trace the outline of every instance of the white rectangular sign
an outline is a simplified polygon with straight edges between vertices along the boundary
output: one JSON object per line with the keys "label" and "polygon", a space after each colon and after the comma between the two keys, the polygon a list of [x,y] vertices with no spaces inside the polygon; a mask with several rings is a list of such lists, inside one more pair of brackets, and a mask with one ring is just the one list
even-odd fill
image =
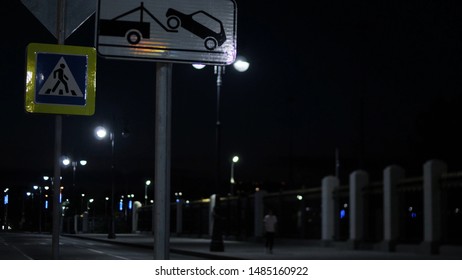
{"label": "white rectangular sign", "polygon": [[236,59],[236,33],[237,7],[234,0],[146,0],[142,1],[112,0],[99,0],[96,21],[97,51],[103,57],[123,59],[149,60],[185,63],[197,63],[223,65],[231,64]]}

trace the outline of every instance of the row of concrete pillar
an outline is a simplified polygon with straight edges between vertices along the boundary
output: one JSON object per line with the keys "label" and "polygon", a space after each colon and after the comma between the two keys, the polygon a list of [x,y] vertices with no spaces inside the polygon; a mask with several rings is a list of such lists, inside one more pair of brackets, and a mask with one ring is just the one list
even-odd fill
{"label": "row of concrete pillar", "polygon": [[[430,160],[423,164],[423,222],[424,230],[421,251],[425,253],[436,253],[441,237],[441,200],[440,181],[441,175],[447,172],[447,164],[439,160]],[[394,250],[399,236],[398,185],[405,177],[405,170],[397,165],[392,165],[385,168],[383,172],[383,236],[382,249],[390,251]],[[357,248],[364,239],[364,200],[363,189],[369,185],[369,174],[363,170],[358,170],[351,173],[349,177],[349,235],[348,242],[352,248]],[[327,245],[334,241],[336,212],[335,207],[334,192],[340,187],[338,178],[334,176],[327,176],[322,179],[321,190],[321,204],[322,242]],[[264,197],[268,194],[264,191],[259,191],[254,194],[254,234],[257,238],[263,236]],[[182,200],[177,203],[176,220],[176,227],[177,233],[181,234],[182,228]],[[216,195],[211,195],[209,205],[211,214],[215,203]],[[134,211],[133,223],[134,231],[137,227],[137,211]],[[213,220],[209,220],[210,234],[213,224]]]}
{"label": "row of concrete pillar", "polygon": [[[423,224],[424,228],[423,237],[423,241],[421,245],[421,251],[427,253],[436,253],[441,236],[441,202],[440,179],[442,174],[447,172],[447,164],[439,160],[429,160],[423,166]],[[398,198],[397,187],[399,182],[405,178],[405,172],[402,167],[395,165],[391,165],[384,169],[383,174],[383,250],[394,251],[399,234],[398,209]],[[362,191],[369,183],[369,174],[361,169],[350,174],[349,181],[349,206],[350,210],[349,231],[349,242],[353,248],[357,248],[364,236],[364,224],[363,198]],[[333,241],[334,233],[334,202],[333,193],[339,186],[339,182],[337,178],[333,176],[327,176],[322,181],[322,240],[326,243]]]}

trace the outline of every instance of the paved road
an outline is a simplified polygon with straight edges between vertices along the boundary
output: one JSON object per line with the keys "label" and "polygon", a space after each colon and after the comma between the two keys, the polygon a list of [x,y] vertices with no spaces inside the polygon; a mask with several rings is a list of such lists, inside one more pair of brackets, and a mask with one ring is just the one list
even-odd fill
{"label": "paved road", "polygon": [[[97,239],[71,238],[73,237],[60,236],[59,257],[60,260],[153,260],[153,254],[152,247],[142,246],[128,246],[114,242],[108,243]],[[15,233],[9,232],[0,232],[0,260],[49,260],[53,259],[52,246],[52,238],[50,234]],[[174,260],[191,259],[202,259],[204,258],[172,253],[170,259]]]}
{"label": "paved road", "polygon": [[[321,246],[316,242],[306,242],[302,243],[292,240],[277,240],[273,254],[266,253],[262,242],[224,241],[225,252],[213,252],[209,250],[210,240],[205,238],[192,238],[170,237],[170,252],[169,259],[176,260],[190,259],[247,260],[374,260],[462,260],[462,250],[456,250],[449,254],[432,255],[408,252],[387,252],[375,250],[350,250],[336,246],[329,247]],[[91,260],[95,259],[110,260],[120,259],[135,260],[152,260],[154,256],[153,252],[154,240],[152,235],[142,234],[117,234],[116,239],[108,239],[106,234],[79,234],[75,235],[60,235],[60,259],[75,260]],[[0,259],[20,260],[31,259],[52,259],[51,248],[52,239],[50,234],[14,233],[10,232],[0,232]]]}
{"label": "paved road", "polygon": [[[387,252],[375,250],[350,250],[336,246],[330,247],[320,246],[319,242],[306,242],[302,243],[292,240],[277,240],[273,254],[266,253],[262,242],[225,241],[224,244],[225,249],[224,252],[211,252],[209,249],[210,239],[202,238],[192,238],[170,237],[170,250],[171,254],[182,254],[189,258],[224,259],[238,259],[261,260],[269,259],[284,260],[444,260],[449,259],[462,260],[462,248],[448,253],[436,255],[431,255],[419,253],[405,252]],[[135,246],[153,248],[154,241],[152,235],[140,234],[118,234],[116,239],[107,239],[107,234],[80,234],[76,235],[67,235],[75,238],[99,240],[106,242],[124,244],[130,246]]]}

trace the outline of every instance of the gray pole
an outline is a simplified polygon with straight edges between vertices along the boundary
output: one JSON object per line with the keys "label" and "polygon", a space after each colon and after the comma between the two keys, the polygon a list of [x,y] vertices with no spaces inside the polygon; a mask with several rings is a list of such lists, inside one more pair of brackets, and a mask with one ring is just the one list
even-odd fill
{"label": "gray pole", "polygon": [[[53,192],[53,197],[52,242],[52,253],[53,259],[59,259],[59,246],[60,224],[60,214],[61,210],[60,201],[60,188],[61,182],[60,178],[61,174],[60,165],[60,161],[62,141],[62,115],[56,115],[55,122],[55,147],[54,151],[55,155],[54,162],[54,169]],[[65,0],[58,0],[57,9],[57,32],[58,44],[64,44],[65,34],[65,23],[64,19],[65,11]]]}
{"label": "gray pole", "polygon": [[154,255],[154,259],[169,259],[169,237],[170,227],[169,223],[170,211],[170,153],[171,97],[172,63],[159,63],[158,61],[156,71],[156,108],[155,113],[156,115],[155,124],[155,182],[154,187],[155,201],[153,209]]}
{"label": "gray pole", "polygon": [[[220,110],[220,100],[222,81],[222,74],[224,74],[225,66],[215,66],[214,70],[217,75],[216,85],[217,89],[216,118],[216,172],[215,193],[219,196],[221,192],[221,133]],[[213,222],[212,236],[210,246],[210,251],[224,251],[224,243],[222,237],[222,231],[220,223]],[[220,199],[221,198],[217,197],[216,203],[217,203],[216,207],[220,207]]]}
{"label": "gray pole", "polygon": [[108,239],[114,239],[116,238],[115,229],[115,131],[114,133],[115,127],[115,118],[113,115],[113,123],[110,134],[111,146],[111,189],[110,208],[111,206],[110,213],[110,222],[109,227]]}

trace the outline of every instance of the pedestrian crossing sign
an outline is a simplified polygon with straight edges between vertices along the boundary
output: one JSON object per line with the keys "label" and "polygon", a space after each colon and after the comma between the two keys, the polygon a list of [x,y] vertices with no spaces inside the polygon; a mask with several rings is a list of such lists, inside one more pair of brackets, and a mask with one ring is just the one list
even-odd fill
{"label": "pedestrian crossing sign", "polygon": [[25,108],[27,112],[36,113],[45,113],[75,115],[93,115],[95,110],[96,74],[96,49],[91,47],[85,47],[65,45],[30,43],[27,48],[26,87]]}

